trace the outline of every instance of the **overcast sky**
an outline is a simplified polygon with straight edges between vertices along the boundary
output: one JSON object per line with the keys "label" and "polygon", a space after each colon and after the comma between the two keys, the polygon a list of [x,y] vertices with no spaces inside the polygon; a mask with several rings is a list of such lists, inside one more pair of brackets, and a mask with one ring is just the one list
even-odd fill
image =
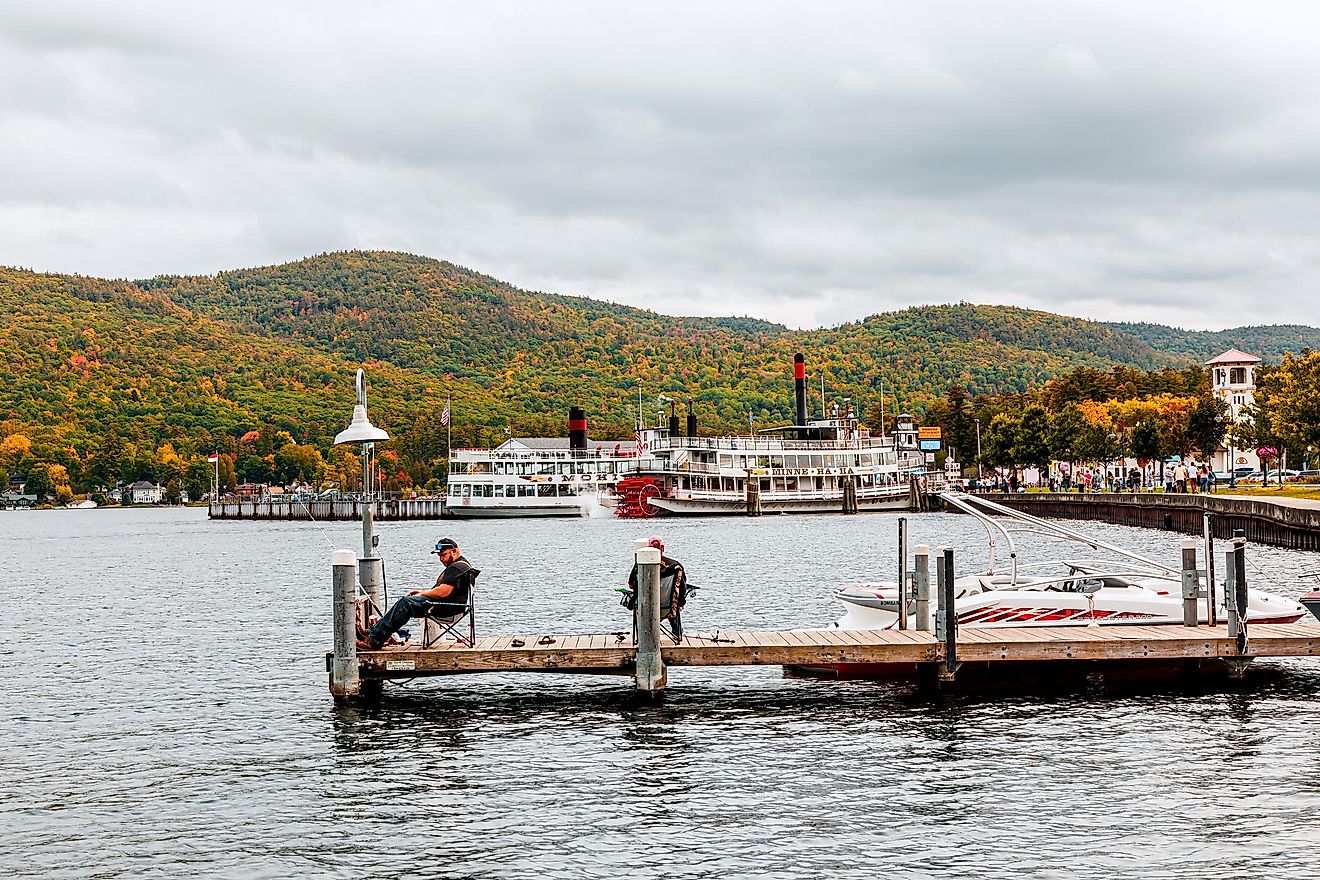
{"label": "overcast sky", "polygon": [[530,289],[585,295],[681,314],[751,314],[798,326],[830,325],[913,304],[963,301],[1014,304],[1104,320],[1152,320],[1196,329],[1275,321],[1320,324],[1314,303],[1320,253],[1320,8],[1311,3],[1103,2],[720,3],[160,2],[0,2],[0,264],[113,277],[216,272],[348,248],[397,249],[451,260]]}

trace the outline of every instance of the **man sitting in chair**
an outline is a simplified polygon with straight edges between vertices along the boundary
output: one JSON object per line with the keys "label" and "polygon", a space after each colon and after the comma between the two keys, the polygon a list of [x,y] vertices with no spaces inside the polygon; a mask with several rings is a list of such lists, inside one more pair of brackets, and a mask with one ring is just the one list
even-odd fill
{"label": "man sitting in chair", "polygon": [[356,645],[359,650],[379,650],[393,634],[406,625],[411,618],[434,614],[441,617],[462,612],[468,606],[472,566],[461,554],[457,542],[451,538],[440,538],[432,552],[437,555],[444,568],[433,587],[428,590],[414,590],[394,603],[390,608]]}
{"label": "man sitting in chair", "polygon": [[[660,581],[661,618],[669,621],[675,642],[681,644],[682,638],[681,611],[685,604],[688,589],[685,571],[681,563],[664,554],[664,541],[658,536],[653,536],[648,539],[648,546],[660,550],[661,554]],[[634,565],[629,577],[629,586],[635,595],[637,588],[638,566]]]}

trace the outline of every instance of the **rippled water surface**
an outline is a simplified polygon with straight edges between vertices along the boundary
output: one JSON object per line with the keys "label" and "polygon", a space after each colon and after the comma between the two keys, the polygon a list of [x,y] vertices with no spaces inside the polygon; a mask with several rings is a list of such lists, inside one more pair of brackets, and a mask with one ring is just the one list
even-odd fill
{"label": "rippled water surface", "polygon": [[[0,877],[857,877],[1303,877],[1320,867],[1320,662],[1257,662],[1239,687],[1176,685],[1117,691],[1094,679],[1066,691],[928,698],[897,685],[784,678],[777,669],[671,669],[668,697],[658,706],[638,705],[625,678],[497,675],[428,680],[392,690],[378,711],[335,710],[327,694],[323,658],[330,632],[330,549],[359,541],[353,523],[208,523],[202,510],[0,512],[5,582],[0,602]],[[393,591],[434,579],[428,547],[442,531],[454,534],[483,573],[479,597],[481,632],[614,631],[628,625],[611,589],[627,573],[633,536],[657,528],[703,589],[686,614],[689,629],[824,625],[839,615],[829,593],[840,583],[889,575],[894,568],[895,515],[633,522],[609,520],[382,524],[382,551]],[[1317,555],[1252,546],[1252,582],[1295,597],[1306,586],[1296,575],[1320,567]],[[928,515],[911,519],[913,541],[961,547],[960,566],[982,562],[975,524],[963,517]],[[1088,523],[1103,536],[1177,560],[1175,536]]]}

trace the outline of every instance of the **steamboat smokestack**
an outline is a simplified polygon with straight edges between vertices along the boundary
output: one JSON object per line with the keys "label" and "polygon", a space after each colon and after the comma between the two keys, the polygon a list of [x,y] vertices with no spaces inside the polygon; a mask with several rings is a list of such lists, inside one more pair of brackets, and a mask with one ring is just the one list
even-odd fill
{"label": "steamboat smokestack", "polygon": [[688,411],[687,414],[687,436],[692,437],[697,437],[697,423],[695,413],[693,400],[689,398],[687,402]]}
{"label": "steamboat smokestack", "polygon": [[670,413],[668,422],[670,439],[680,437],[680,419],[676,412],[675,405],[671,400],[670,405]]}
{"label": "steamboat smokestack", "polygon": [[799,439],[807,439],[806,423],[807,419],[806,410],[806,380],[804,354],[798,352],[794,357],[795,422],[799,427],[797,432]]}
{"label": "steamboat smokestack", "polygon": [[573,406],[569,409],[568,432],[569,445],[571,453],[585,455],[587,447],[587,425],[585,412],[581,407]]}

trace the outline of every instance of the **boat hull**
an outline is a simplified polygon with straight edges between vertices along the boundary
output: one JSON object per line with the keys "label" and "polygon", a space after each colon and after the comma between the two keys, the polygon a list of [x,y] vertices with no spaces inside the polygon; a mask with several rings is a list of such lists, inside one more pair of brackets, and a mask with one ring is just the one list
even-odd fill
{"label": "boat hull", "polygon": [[[746,515],[746,502],[740,498],[721,500],[655,497],[648,502],[664,516]],[[841,513],[843,504],[842,496],[836,499],[780,500],[761,496],[761,514]],[[899,496],[871,499],[858,498],[858,509],[864,511],[907,510],[909,506],[908,494]]]}
{"label": "boat hull", "polygon": [[[1134,587],[1104,589],[1091,593],[1026,590],[988,590],[956,599],[959,628],[982,629],[1013,627],[1032,627],[1150,625],[1183,625],[1183,604],[1180,596]],[[848,630],[891,629],[897,627],[897,589],[890,584],[873,589],[853,588],[840,592],[837,597],[844,605],[845,613],[835,626]],[[1294,623],[1307,613],[1302,604],[1280,596],[1252,589],[1246,617],[1248,625]],[[1203,598],[1198,603],[1197,616],[1201,624],[1208,624],[1207,601]],[[1227,619],[1227,612],[1219,602],[1216,618],[1221,622]],[[934,626],[934,604],[932,600],[930,628]],[[909,612],[914,610],[909,599]]]}
{"label": "boat hull", "polygon": [[512,506],[474,506],[446,507],[443,515],[448,518],[461,519],[545,518],[553,518],[584,517],[590,515],[580,506],[527,506],[518,507]]}

